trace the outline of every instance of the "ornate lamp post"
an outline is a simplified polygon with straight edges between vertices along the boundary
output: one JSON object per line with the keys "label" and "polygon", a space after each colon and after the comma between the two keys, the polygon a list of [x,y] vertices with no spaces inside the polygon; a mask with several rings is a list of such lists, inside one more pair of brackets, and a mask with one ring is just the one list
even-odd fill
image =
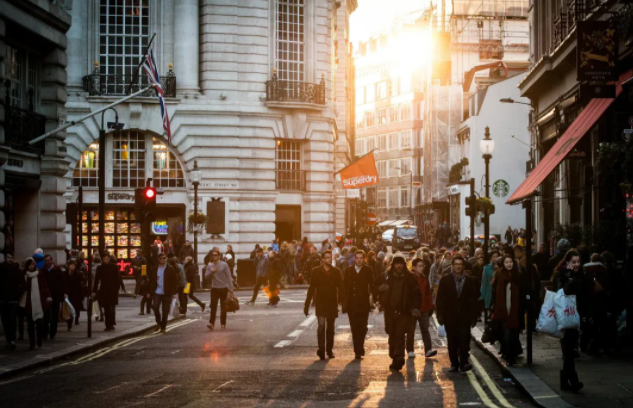
{"label": "ornate lamp post", "polygon": [[[490,198],[489,164],[494,148],[494,141],[490,139],[489,127],[485,127],[485,132],[484,139],[480,141],[480,149],[482,153],[482,156],[485,161],[485,194],[486,198]],[[485,211],[484,216],[484,262],[486,265],[489,261],[489,215],[488,211]]]}
{"label": "ornate lamp post", "polygon": [[[192,184],[194,188],[194,221],[197,217],[198,213],[198,188],[202,176],[202,172],[198,168],[197,160],[194,160],[194,165],[193,170],[191,173],[191,178]],[[197,234],[197,230],[194,224],[193,230],[194,236],[194,261],[197,269],[198,265],[198,257]]]}

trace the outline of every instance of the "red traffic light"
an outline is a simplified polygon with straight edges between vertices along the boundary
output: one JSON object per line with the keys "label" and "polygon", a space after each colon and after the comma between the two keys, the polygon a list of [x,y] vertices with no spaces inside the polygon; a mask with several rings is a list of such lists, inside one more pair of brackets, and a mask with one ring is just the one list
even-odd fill
{"label": "red traffic light", "polygon": [[147,199],[154,199],[156,195],[156,191],[152,188],[146,188],[144,194]]}

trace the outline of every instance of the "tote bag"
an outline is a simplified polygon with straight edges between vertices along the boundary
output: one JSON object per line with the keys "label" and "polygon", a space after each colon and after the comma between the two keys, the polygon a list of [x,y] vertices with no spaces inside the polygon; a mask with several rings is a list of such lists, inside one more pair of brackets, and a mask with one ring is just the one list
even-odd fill
{"label": "tote bag", "polygon": [[580,317],[577,311],[576,295],[572,295],[566,296],[562,288],[554,295],[554,300],[556,315],[558,330],[575,329],[580,329]]}
{"label": "tote bag", "polygon": [[552,291],[547,291],[545,297],[544,302],[541,308],[536,329],[539,332],[558,338],[562,338],[563,332],[558,330],[554,300],[556,293]]}

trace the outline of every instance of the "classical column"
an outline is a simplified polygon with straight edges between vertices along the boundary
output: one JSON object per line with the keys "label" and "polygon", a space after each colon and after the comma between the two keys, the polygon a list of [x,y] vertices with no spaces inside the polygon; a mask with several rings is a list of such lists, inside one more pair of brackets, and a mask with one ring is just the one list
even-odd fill
{"label": "classical column", "polygon": [[199,93],[199,7],[198,0],[175,0],[174,11],[174,71],[177,77],[177,94],[190,93]]}

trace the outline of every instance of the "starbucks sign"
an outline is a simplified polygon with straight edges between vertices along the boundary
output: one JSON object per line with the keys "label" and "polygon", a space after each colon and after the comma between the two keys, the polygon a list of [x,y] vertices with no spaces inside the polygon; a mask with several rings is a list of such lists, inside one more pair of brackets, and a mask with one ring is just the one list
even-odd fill
{"label": "starbucks sign", "polygon": [[493,194],[498,197],[504,197],[508,195],[509,191],[509,184],[504,180],[498,180],[493,183]]}

